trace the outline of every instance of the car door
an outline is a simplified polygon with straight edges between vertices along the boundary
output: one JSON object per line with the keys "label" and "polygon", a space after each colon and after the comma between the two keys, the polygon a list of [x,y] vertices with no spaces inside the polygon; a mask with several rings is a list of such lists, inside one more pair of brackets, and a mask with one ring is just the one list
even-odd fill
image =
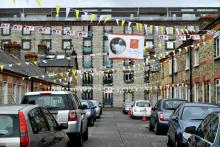
{"label": "car door", "polygon": [[39,107],[36,108],[32,110],[28,113],[29,122],[30,122],[31,129],[28,129],[33,131],[29,131],[30,145],[32,147],[51,147],[52,142],[52,138],[50,134],[49,136],[49,127],[47,122]]}
{"label": "car door", "polygon": [[194,136],[193,140],[190,141],[190,145],[192,146],[199,147],[211,147],[212,145],[214,146],[216,140],[218,127],[219,125],[219,117],[215,114],[209,114],[200,125],[197,130],[197,132]]}
{"label": "car door", "polygon": [[57,130],[58,126],[58,124],[55,119],[49,111],[44,108],[41,108],[41,110],[43,114],[47,121],[49,128],[48,134],[52,137],[52,146],[55,147],[62,147],[66,146],[65,133],[61,130]]}

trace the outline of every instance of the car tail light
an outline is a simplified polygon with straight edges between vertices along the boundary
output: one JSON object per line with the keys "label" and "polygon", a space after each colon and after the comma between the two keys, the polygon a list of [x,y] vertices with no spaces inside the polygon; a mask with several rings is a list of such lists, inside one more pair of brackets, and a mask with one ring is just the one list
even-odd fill
{"label": "car tail light", "polygon": [[77,119],[77,115],[76,111],[72,110],[70,110],[69,113],[68,121],[76,121]]}
{"label": "car tail light", "polygon": [[160,121],[164,121],[165,119],[164,114],[162,113],[159,114],[159,119]]}
{"label": "car tail light", "polygon": [[29,146],[29,142],[28,131],[26,120],[24,115],[23,112],[19,112],[18,114],[19,118],[19,122],[20,134],[20,147],[27,147]]}

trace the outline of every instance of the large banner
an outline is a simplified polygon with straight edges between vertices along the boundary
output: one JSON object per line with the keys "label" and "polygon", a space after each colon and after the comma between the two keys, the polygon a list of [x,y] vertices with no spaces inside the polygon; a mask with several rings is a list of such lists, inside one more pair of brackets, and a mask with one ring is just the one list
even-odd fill
{"label": "large banner", "polygon": [[131,59],[142,60],[144,55],[144,40],[145,40],[144,36],[140,35],[125,35],[109,34],[108,37],[109,56],[109,59]]}

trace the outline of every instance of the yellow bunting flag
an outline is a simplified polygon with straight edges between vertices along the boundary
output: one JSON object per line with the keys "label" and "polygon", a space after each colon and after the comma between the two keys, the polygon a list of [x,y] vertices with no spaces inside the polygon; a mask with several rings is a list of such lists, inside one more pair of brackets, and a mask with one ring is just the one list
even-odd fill
{"label": "yellow bunting flag", "polygon": [[65,59],[70,60],[71,60],[71,57],[68,57]]}
{"label": "yellow bunting flag", "polygon": [[90,22],[91,24],[96,16],[96,14],[91,14],[90,17]]}
{"label": "yellow bunting flag", "polygon": [[188,52],[188,48],[186,47],[185,46],[185,51]]}
{"label": "yellow bunting flag", "polygon": [[136,23],[136,28],[139,32],[139,23]]}
{"label": "yellow bunting flag", "polygon": [[34,64],[37,65],[39,63],[36,61],[34,61]]}
{"label": "yellow bunting flag", "polygon": [[154,26],[152,25],[150,25],[150,32],[154,32],[153,31]]}
{"label": "yellow bunting flag", "polygon": [[17,63],[18,66],[21,66],[21,63]]}
{"label": "yellow bunting flag", "polygon": [[202,38],[203,41],[205,41],[205,39],[206,35],[203,35]]}
{"label": "yellow bunting flag", "polygon": [[0,65],[0,71],[3,71],[4,65]]}
{"label": "yellow bunting flag", "polygon": [[161,26],[161,33],[164,34],[165,34],[165,26]]}
{"label": "yellow bunting flag", "polygon": [[59,16],[60,9],[60,5],[56,5],[56,15]]}
{"label": "yellow bunting flag", "polygon": [[162,44],[160,42],[158,45],[158,48],[162,48]]}
{"label": "yellow bunting flag", "polygon": [[37,6],[41,6],[41,0],[36,0],[36,2]]}
{"label": "yellow bunting flag", "polygon": [[125,21],[126,20],[122,20],[121,22],[121,26],[124,27]]}
{"label": "yellow bunting flag", "polygon": [[12,0],[13,4],[17,3],[16,2],[16,0]]}
{"label": "yellow bunting flag", "polygon": [[79,10],[75,10],[75,14],[78,20],[79,16],[80,11]]}
{"label": "yellow bunting flag", "polygon": [[143,30],[143,24],[140,23],[139,26],[140,30]]}
{"label": "yellow bunting flag", "polygon": [[105,23],[111,19],[108,17],[106,17],[104,21],[104,23]]}

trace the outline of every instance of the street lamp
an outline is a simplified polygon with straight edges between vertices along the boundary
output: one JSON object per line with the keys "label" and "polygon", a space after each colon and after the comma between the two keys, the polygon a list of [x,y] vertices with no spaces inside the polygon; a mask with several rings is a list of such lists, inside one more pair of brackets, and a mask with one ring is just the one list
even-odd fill
{"label": "street lamp", "polygon": [[[67,84],[68,88],[68,91],[70,91],[70,64],[71,58],[66,60],[68,60],[68,86]],[[68,56],[67,53],[67,51],[66,51],[68,48],[73,49],[72,53],[71,54],[72,56],[74,51],[75,53],[73,46],[74,45],[69,45],[71,46],[66,46],[64,49],[66,58]],[[70,55],[70,57],[71,57],[71,56]]]}

